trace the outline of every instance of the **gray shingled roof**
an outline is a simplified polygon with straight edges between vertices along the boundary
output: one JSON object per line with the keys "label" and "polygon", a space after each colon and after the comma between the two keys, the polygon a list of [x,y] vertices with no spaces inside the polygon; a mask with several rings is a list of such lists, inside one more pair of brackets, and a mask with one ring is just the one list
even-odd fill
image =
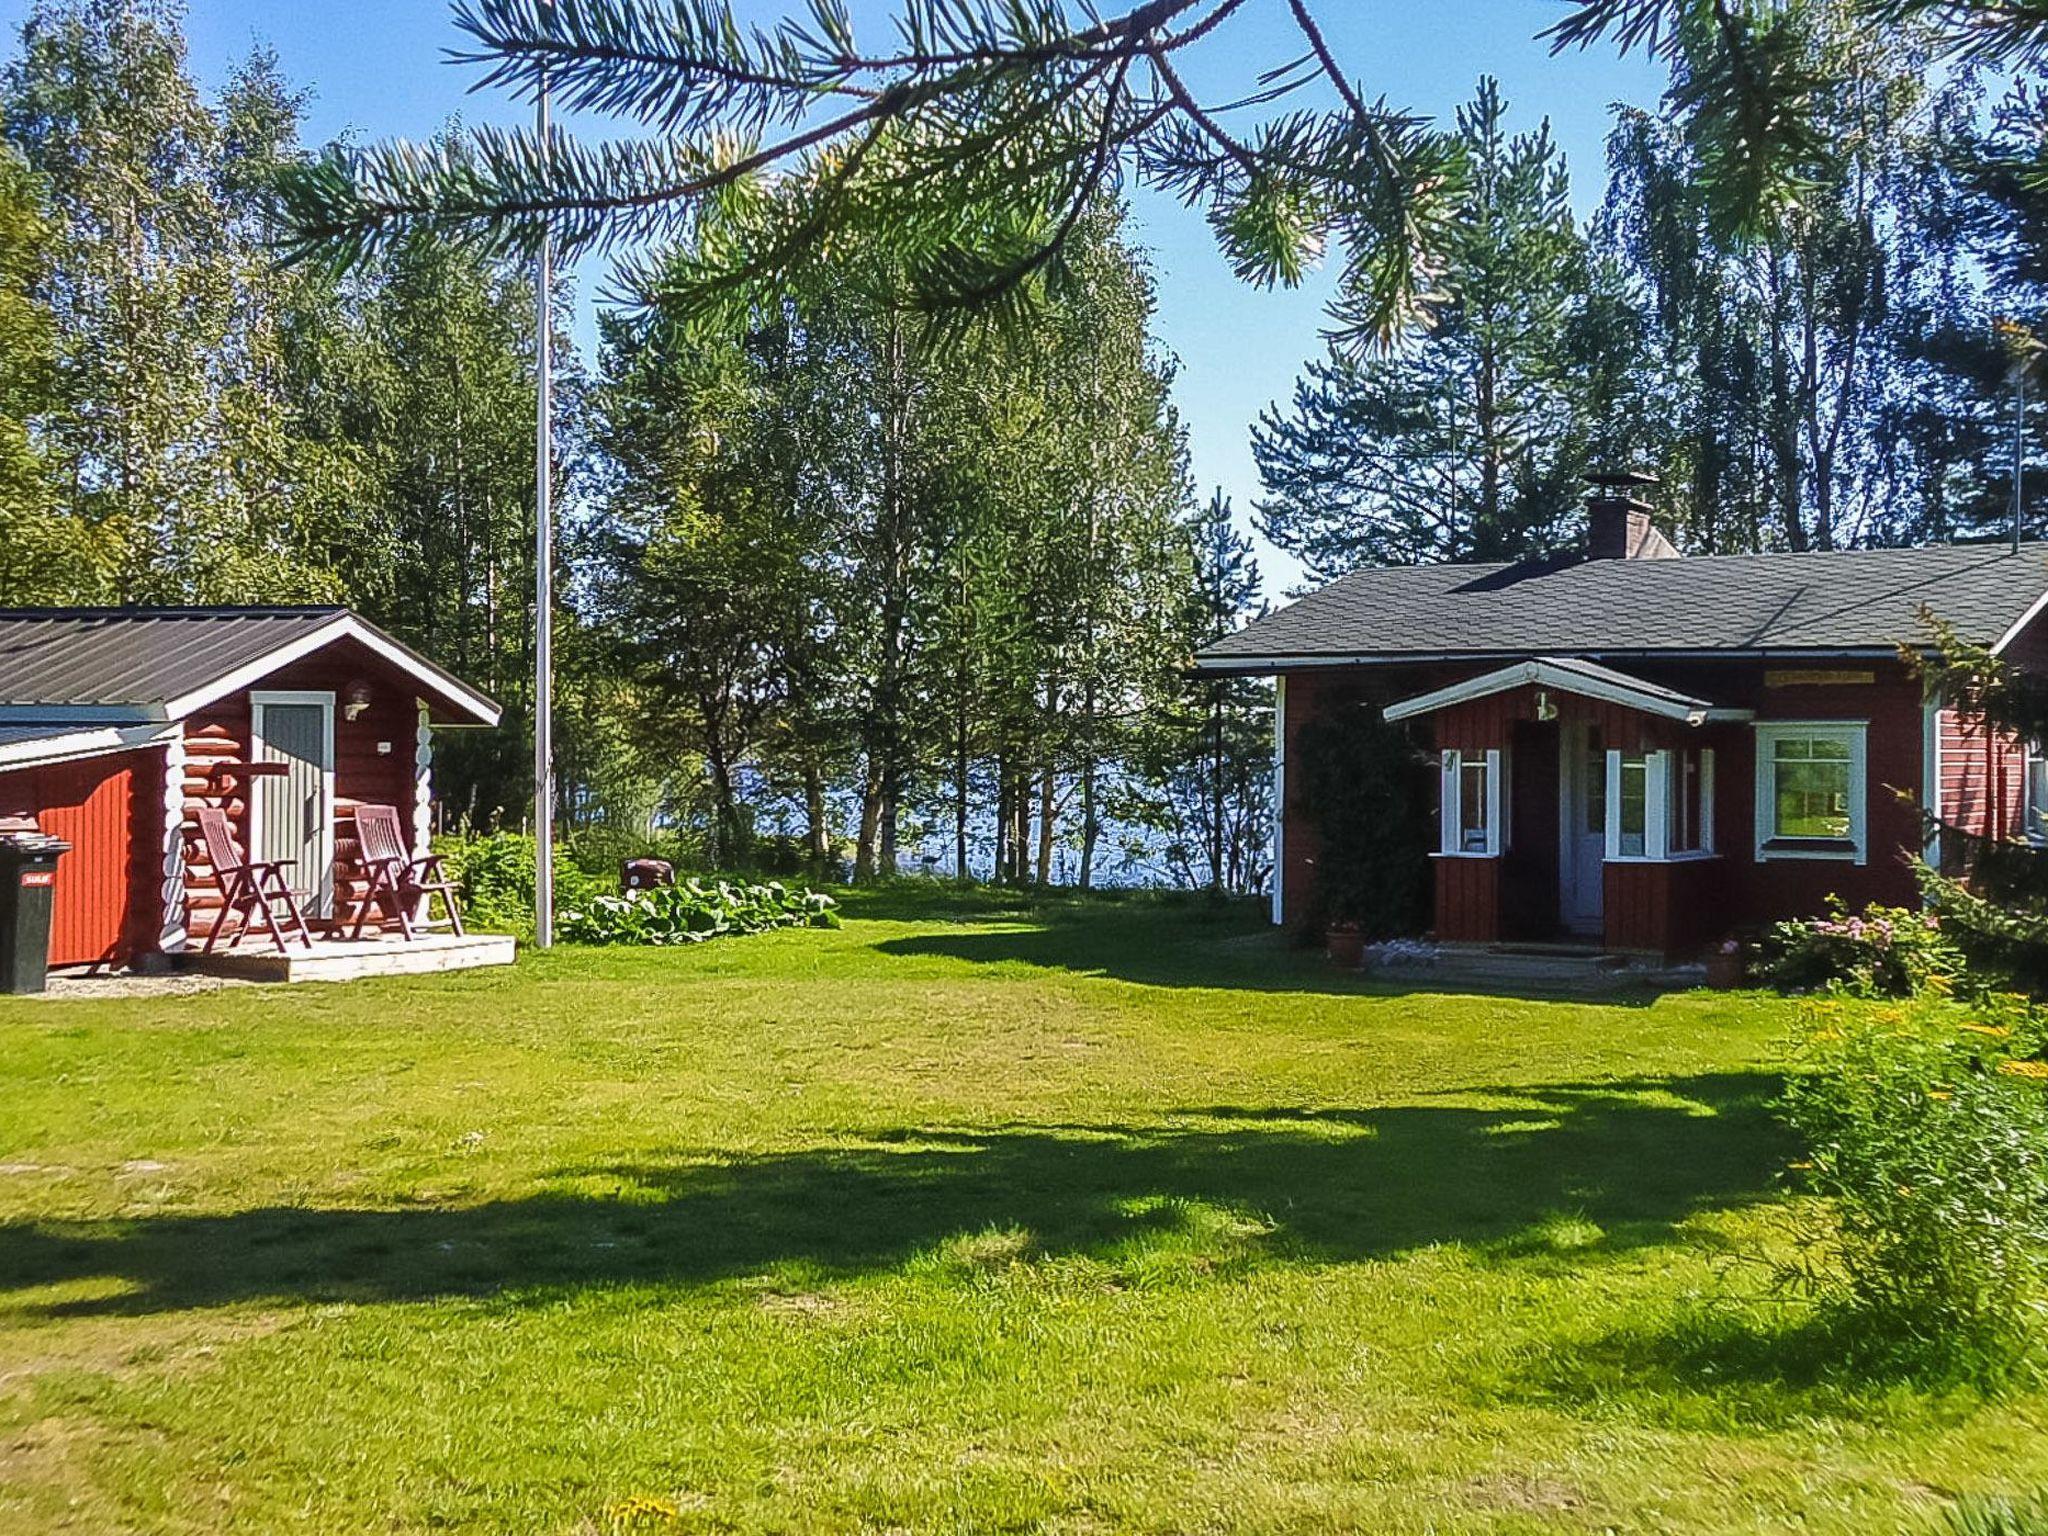
{"label": "gray shingled roof", "polygon": [[73,720],[91,713],[101,718],[162,716],[166,706],[187,701],[296,644],[328,631],[366,641],[419,676],[428,691],[455,703],[458,715],[495,722],[497,707],[460,681],[340,606],[310,607],[106,608],[0,609],[0,708],[10,724]]}
{"label": "gray shingled roof", "polygon": [[1362,570],[1244,627],[1201,652],[1197,662],[1211,670],[1263,670],[1257,662],[1412,656],[1518,657],[1548,653],[1616,655],[1664,652],[1836,652],[1891,648],[1921,635],[1915,616],[1925,604],[1974,642],[1996,644],[2048,593],[2048,544],[1998,545],[1598,561],[1572,556],[1514,564],[1420,566]]}

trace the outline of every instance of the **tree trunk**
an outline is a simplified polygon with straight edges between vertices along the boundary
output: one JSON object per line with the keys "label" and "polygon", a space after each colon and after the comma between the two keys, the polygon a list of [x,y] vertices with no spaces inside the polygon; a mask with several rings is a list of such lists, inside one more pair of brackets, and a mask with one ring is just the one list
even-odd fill
{"label": "tree trunk", "polygon": [[1049,762],[1041,775],[1039,799],[1039,819],[1035,881],[1042,888],[1051,884],[1056,822],[1056,768]]}
{"label": "tree trunk", "polygon": [[806,815],[806,860],[814,874],[822,876],[828,872],[832,854],[832,843],[824,776],[815,758],[806,757],[802,768]]}

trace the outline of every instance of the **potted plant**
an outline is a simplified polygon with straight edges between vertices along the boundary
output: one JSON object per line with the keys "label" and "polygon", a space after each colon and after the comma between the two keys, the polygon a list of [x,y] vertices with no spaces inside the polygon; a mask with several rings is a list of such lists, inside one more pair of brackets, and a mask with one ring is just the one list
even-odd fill
{"label": "potted plant", "polygon": [[1729,937],[1714,947],[1707,956],[1707,986],[1717,990],[1730,990],[1740,988],[1746,980],[1749,964],[1748,948],[1740,938]]}
{"label": "potted plant", "polygon": [[1334,963],[1342,967],[1355,969],[1362,964],[1365,939],[1364,927],[1354,920],[1341,919],[1330,922],[1325,929],[1325,940],[1328,957]]}

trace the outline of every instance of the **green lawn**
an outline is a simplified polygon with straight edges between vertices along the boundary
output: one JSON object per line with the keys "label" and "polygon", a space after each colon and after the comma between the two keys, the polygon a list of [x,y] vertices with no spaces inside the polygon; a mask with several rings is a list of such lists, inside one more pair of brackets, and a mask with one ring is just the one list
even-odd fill
{"label": "green lawn", "polygon": [[1981,1401],[1791,1369],[1751,1256],[1778,1239],[1772,1177],[1787,1155],[1763,1109],[1793,1005],[1698,994],[1617,1007],[1378,992],[1280,946],[1250,916],[1144,904],[960,910],[900,896],[856,905],[847,926],[660,953],[558,952],[497,973],[117,1002],[0,1001],[0,1532],[776,1532],[1885,1531],[1920,1528],[1952,1493],[2048,1483],[2048,1398]]}

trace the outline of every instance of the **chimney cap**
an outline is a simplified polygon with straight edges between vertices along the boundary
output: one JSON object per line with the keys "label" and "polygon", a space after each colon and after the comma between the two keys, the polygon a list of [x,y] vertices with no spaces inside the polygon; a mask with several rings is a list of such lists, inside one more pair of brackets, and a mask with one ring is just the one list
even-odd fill
{"label": "chimney cap", "polygon": [[1660,482],[1658,476],[1651,472],[1638,470],[1592,472],[1585,477],[1589,484],[1603,490],[1623,491],[1658,486]]}

